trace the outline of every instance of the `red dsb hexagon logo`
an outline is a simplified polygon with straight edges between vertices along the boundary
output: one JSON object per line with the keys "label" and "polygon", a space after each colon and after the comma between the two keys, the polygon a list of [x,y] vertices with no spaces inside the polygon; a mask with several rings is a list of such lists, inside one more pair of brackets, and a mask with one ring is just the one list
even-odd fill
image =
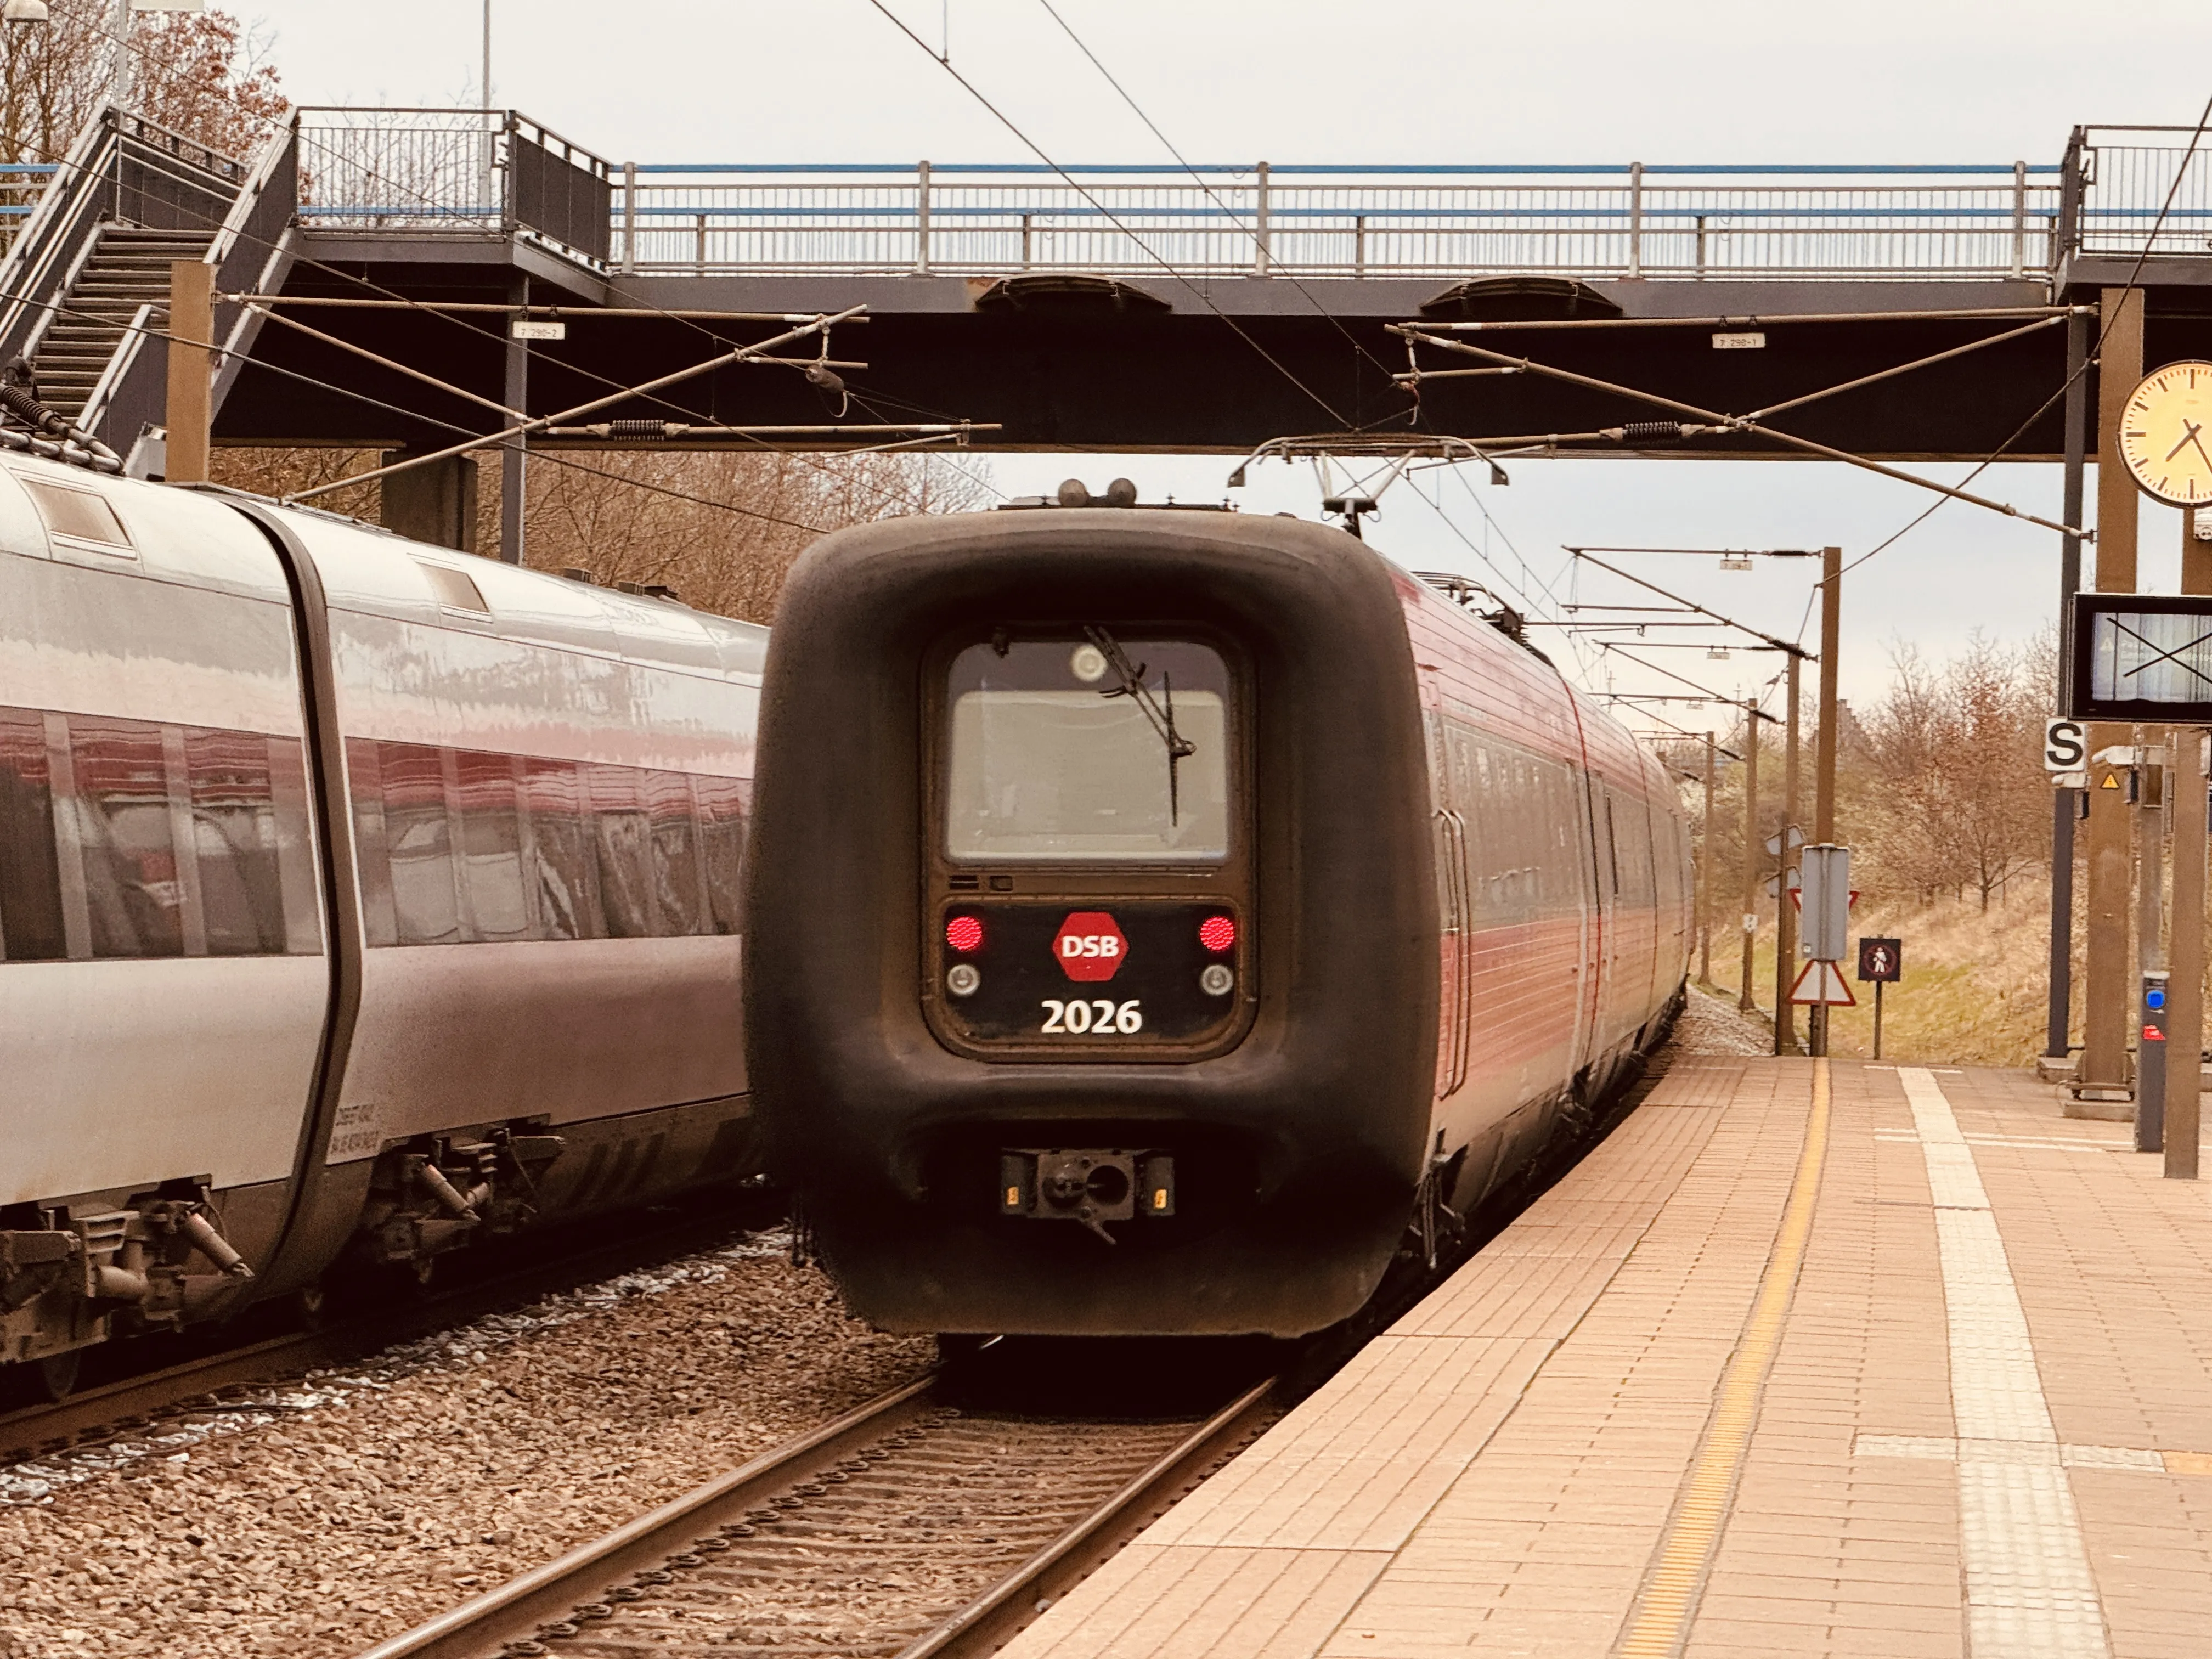
{"label": "red dsb hexagon logo", "polygon": [[1111,915],[1104,912],[1079,912],[1067,915],[1054,939],[1053,947],[1055,958],[1069,980],[1080,982],[1099,982],[1112,980],[1127,956],[1127,941]]}

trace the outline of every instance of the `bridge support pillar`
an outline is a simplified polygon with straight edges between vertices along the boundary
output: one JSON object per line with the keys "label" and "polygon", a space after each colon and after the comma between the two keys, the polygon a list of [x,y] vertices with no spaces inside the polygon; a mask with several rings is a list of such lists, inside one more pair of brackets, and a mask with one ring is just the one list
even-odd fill
{"label": "bridge support pillar", "polygon": [[[472,456],[455,456],[412,468],[382,479],[380,522],[386,528],[417,541],[474,553],[477,550],[477,464]],[[386,453],[382,463],[388,465],[407,458],[404,451]]]}
{"label": "bridge support pillar", "polygon": [[[2133,851],[2125,779],[2110,767],[2092,764],[2088,776],[2087,947],[2083,1048],[2078,1085],[2114,1091],[2125,1085],[2134,960],[2129,947]],[[2103,293],[2099,383],[2095,587],[2099,592],[2132,592],[2137,588],[2136,485],[2118,459],[2118,433],[2126,401],[2142,376],[2143,356],[2142,291],[2109,289]],[[2125,724],[2096,723],[2087,732],[2092,757],[2106,748],[2131,744],[2134,730]]]}

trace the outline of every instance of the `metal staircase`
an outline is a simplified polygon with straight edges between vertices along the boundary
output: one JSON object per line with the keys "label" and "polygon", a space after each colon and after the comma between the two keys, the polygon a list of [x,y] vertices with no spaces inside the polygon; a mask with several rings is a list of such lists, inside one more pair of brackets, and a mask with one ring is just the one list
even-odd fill
{"label": "metal staircase", "polygon": [[158,316],[167,302],[172,261],[204,259],[214,240],[213,234],[106,225],[101,228],[85,261],[38,343],[32,365],[35,396],[73,422],[78,422],[94,391],[133,328],[142,307]]}
{"label": "metal staircase", "polygon": [[[123,453],[166,419],[167,311],[172,261],[197,258],[214,267],[217,292],[263,291],[280,284],[291,262],[296,199],[296,136],[288,130],[276,135],[250,165],[135,116],[108,108],[89,123],[0,263],[0,364],[28,362],[38,398],[62,416]],[[214,343],[218,348],[210,404],[218,407],[250,351],[261,314],[249,307],[218,305]]]}

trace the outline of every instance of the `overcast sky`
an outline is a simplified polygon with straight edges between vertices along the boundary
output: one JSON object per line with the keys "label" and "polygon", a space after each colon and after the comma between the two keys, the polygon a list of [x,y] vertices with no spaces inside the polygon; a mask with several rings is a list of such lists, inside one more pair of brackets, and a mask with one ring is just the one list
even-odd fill
{"label": "overcast sky", "polygon": [[[2212,89],[2212,6],[2163,0],[2087,7],[2042,0],[1866,0],[1845,8],[1589,0],[1562,7],[1425,0],[1053,0],[1060,11],[1187,157],[1210,161],[2056,161],[2075,123],[2195,124]],[[602,155],[639,161],[1025,160],[1013,137],[866,0],[495,1],[493,95]],[[1562,544],[1874,547],[1923,509],[1931,496],[1839,465],[1582,459],[1514,463],[1510,489],[1436,473],[1392,488],[1370,538],[1403,563],[1508,580],[1540,606],[1575,597]],[[2004,640],[2027,639],[2056,613],[2057,538],[1967,506],[1948,506],[1868,565],[1848,584],[1843,677],[1847,696],[1877,696],[1895,642],[1942,658],[1978,628]],[[319,0],[230,0],[258,27],[295,102],[441,105],[475,99],[482,11],[466,0],[394,0],[341,7]],[[886,3],[1058,161],[1171,160],[1034,0],[890,0]],[[1146,497],[1219,498],[1229,464],[1218,458],[999,456],[975,464],[1007,495],[1047,491],[1064,476],[1135,477]],[[1785,561],[1737,574],[1704,560],[1645,560],[1639,570],[1765,629],[1795,635],[1805,605],[1807,567]],[[1245,508],[1315,514],[1320,491],[1308,466],[1255,468]],[[2056,469],[2014,465],[1984,475],[1983,491],[2056,518]],[[2146,586],[2172,592],[2179,578],[2179,516],[2147,509],[2142,531]],[[1758,658],[1651,653],[1724,691],[1768,672]],[[1598,573],[1584,572],[1582,597],[1619,597]]]}

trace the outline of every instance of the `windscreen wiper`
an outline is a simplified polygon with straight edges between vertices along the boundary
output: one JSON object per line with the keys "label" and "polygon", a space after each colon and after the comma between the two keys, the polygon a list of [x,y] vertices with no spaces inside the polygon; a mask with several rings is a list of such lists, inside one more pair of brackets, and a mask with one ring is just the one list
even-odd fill
{"label": "windscreen wiper", "polygon": [[1103,697],[1129,696],[1139,708],[1164,743],[1168,759],[1171,825],[1179,823],[1179,787],[1178,768],[1180,761],[1195,752],[1195,745],[1176,731],[1174,720],[1171,678],[1163,671],[1164,702],[1155,698],[1145,683],[1146,665],[1133,665],[1121,646],[1105,628],[1086,625],[1084,630],[1086,639],[1103,654],[1120,683],[1117,687],[1099,693]]}

